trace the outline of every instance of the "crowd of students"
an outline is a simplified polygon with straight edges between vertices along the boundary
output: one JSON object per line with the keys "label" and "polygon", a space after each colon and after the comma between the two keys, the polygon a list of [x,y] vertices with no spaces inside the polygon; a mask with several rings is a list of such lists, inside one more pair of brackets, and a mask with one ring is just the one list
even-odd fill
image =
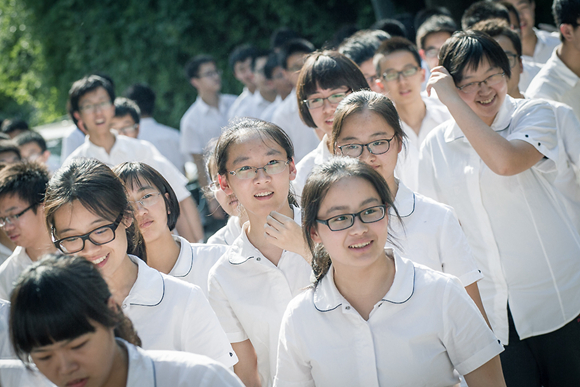
{"label": "crowd of students", "polygon": [[[580,386],[580,0],[553,0],[555,32],[535,29],[534,0],[478,1],[465,10],[460,30],[445,8],[420,12],[414,44],[398,22],[382,21],[381,28],[352,32],[333,47],[317,48],[288,29],[274,34],[270,51],[243,45],[231,52],[230,67],[245,89],[239,96],[221,94],[221,72],[212,56],[201,53],[186,64],[185,75],[199,96],[182,117],[179,132],[154,120],[155,92],[145,84],[135,84],[117,99],[113,81],[103,74],[91,74],[71,84],[67,109],[77,128],[64,140],[62,166],[47,166],[50,154],[43,138],[20,120],[3,121],[0,155],[0,386],[477,386]],[[227,225],[208,236],[184,175],[187,160],[194,161],[212,213],[227,213]]]}

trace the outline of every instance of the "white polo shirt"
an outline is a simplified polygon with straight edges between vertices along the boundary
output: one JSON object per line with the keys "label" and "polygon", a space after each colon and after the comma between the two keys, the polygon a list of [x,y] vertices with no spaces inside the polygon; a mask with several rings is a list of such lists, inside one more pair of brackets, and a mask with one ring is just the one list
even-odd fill
{"label": "white polo shirt", "polygon": [[61,151],[60,158],[61,165],[71,153],[84,143],[86,135],[79,129],[76,126],[72,125],[70,131],[67,136],[63,138]]}
{"label": "white polo shirt", "polygon": [[282,102],[283,101],[280,95],[277,95],[276,99],[269,105],[266,108],[262,113],[259,118],[263,120],[271,122],[275,111]]}
{"label": "white polo shirt", "polygon": [[212,244],[231,245],[235,240],[241,234],[242,228],[239,217],[235,216],[231,216],[228,220],[225,226],[220,229],[209,238],[208,239],[207,244]]}
{"label": "white polo shirt", "polygon": [[184,154],[203,154],[206,147],[211,140],[220,136],[223,127],[227,125],[228,121],[227,114],[234,101],[236,100],[236,95],[220,94],[218,108],[208,105],[198,96],[195,101],[185,113],[180,121],[181,145],[180,151]]}
{"label": "white polo shirt", "polygon": [[247,98],[247,102],[236,111],[236,117],[246,117],[259,118],[268,106],[273,103],[263,98],[263,97],[257,89],[254,94]]}
{"label": "white polo shirt", "polygon": [[[525,93],[531,82],[534,77],[536,76],[543,66],[543,64],[539,64],[532,61],[528,59],[524,59],[522,56],[523,71],[520,75],[518,86],[519,89],[522,94]],[[524,58],[529,58],[528,56]]]}
{"label": "white polo shirt", "polygon": [[411,191],[400,181],[394,204],[402,220],[397,219],[393,209],[389,209],[389,223],[393,237],[393,243],[387,242],[387,247],[393,248],[397,253],[406,258],[435,270],[456,276],[465,287],[480,280],[483,276],[477,266],[465,235],[451,207],[444,205],[422,195]]}
{"label": "white polo shirt", "polygon": [[[284,251],[277,267],[251,244],[247,237],[246,232],[249,223],[246,222],[240,235],[226,253],[210,271],[209,290],[209,300],[231,343],[242,342],[249,338],[256,351],[261,382],[264,387],[272,385],[276,363],[276,352],[279,330],[283,314],[290,300],[310,284],[311,267],[302,256],[288,251]],[[294,220],[300,224],[300,211],[294,207]]]}
{"label": "white polo shirt", "polygon": [[531,83],[526,91],[526,98],[542,98],[567,104],[573,109],[577,117],[580,119],[580,78],[565,65],[554,50],[553,54],[548,61],[538,73]]}
{"label": "white polo shirt", "polygon": [[294,146],[295,156],[295,163],[297,163],[310,152],[316,148],[320,141],[316,135],[314,129],[306,126],[300,117],[296,93],[296,89],[293,89],[291,93],[282,101],[274,113],[271,122],[283,129],[291,139]]}
{"label": "white polo shirt", "polygon": [[9,331],[9,323],[10,303],[4,300],[0,300],[0,359],[9,359],[16,358],[14,354],[10,340]]}
{"label": "white polo shirt", "polygon": [[244,114],[240,114],[248,108],[248,106],[252,104],[252,98],[256,93],[251,93],[247,87],[244,87],[242,93],[238,96],[236,98],[232,104],[227,112],[227,117],[229,121],[234,118],[238,118],[244,116]]}
{"label": "white polo shirt", "polygon": [[339,292],[334,282],[332,266],[315,289],[311,288],[291,301],[284,315],[280,334],[275,387],[294,386],[377,386],[451,386],[460,382],[453,369],[464,375],[472,372],[503,351],[501,346],[474,303],[456,278],[418,265],[395,254],[396,271],[393,283],[384,298],[376,303],[366,321]]}
{"label": "white polo shirt", "polygon": [[18,359],[0,359],[0,386],[7,387],[57,387],[47,379],[44,375],[40,373],[34,364],[30,364],[30,369],[27,369],[22,361]]}
{"label": "white polo shirt", "polygon": [[29,266],[33,264],[33,262],[27,254],[24,247],[18,245],[12,254],[0,267],[0,299],[10,300],[10,295],[14,287],[15,282],[23,271]]}
{"label": "white polo shirt", "polygon": [[90,141],[90,136],[86,136],[84,143],[71,154],[65,161],[65,165],[69,163],[75,158],[94,158],[106,164],[111,168],[123,162],[143,162],[157,170],[168,182],[174,190],[178,200],[180,202],[191,195],[185,186],[188,182],[187,178],[170,162],[149,142],[115,134],[116,133],[112,132],[115,137],[115,142],[109,153],[102,147],[96,145]]}
{"label": "white polo shirt", "polygon": [[427,135],[437,126],[452,118],[446,106],[441,103],[438,98],[428,97],[422,94],[422,99],[426,107],[426,114],[422,122],[418,136],[411,127],[404,122],[400,121],[403,130],[407,136],[405,146],[399,154],[397,164],[395,170],[395,175],[413,191],[417,191],[418,183],[419,155],[421,146]]}
{"label": "white polo shirt", "polygon": [[518,334],[522,339],[555,331],[578,316],[580,312],[580,223],[580,189],[574,169],[580,165],[580,124],[570,109],[562,105],[541,100],[515,99],[507,96],[490,128],[508,140],[522,140],[533,146],[546,157],[529,169],[513,176],[499,176],[492,172],[483,162],[464,136],[457,124],[451,121],[437,128],[424,142],[421,158],[420,192],[454,207],[484,277],[478,284],[484,306],[494,331],[504,344],[508,344],[508,330],[507,309],[508,301]]}
{"label": "white polo shirt", "polygon": [[138,139],[147,141],[154,145],[160,153],[176,167],[179,171],[183,173],[186,159],[184,155],[180,152],[180,134],[178,130],[159,123],[153,117],[149,117],[145,118],[141,118],[139,125],[139,130]]}
{"label": "white polo shirt", "polygon": [[296,177],[292,182],[295,194],[300,199],[307,179],[315,166],[320,165],[327,161],[332,155],[327,146],[327,136],[326,133],[315,149],[306,155],[296,166],[297,172]]}
{"label": "white polo shirt", "polygon": [[539,64],[543,64],[547,62],[555,48],[561,43],[558,32],[551,32],[540,30],[534,27],[533,30],[537,38],[537,42],[534,51],[533,57],[526,56],[522,56],[522,58],[528,59],[533,61]]}
{"label": "white polo shirt", "polygon": [[165,275],[150,267],[138,257],[130,256],[131,260],[138,265],[138,277],[129,294],[122,303],[122,310],[132,321],[145,349],[153,349],[182,351],[205,355],[223,364],[227,367],[233,366],[238,360],[205,296],[199,287],[192,285],[168,275]]}
{"label": "white polo shirt", "polygon": [[208,276],[211,268],[227,250],[227,246],[223,245],[213,245],[197,243],[190,243],[182,237],[173,236],[180,246],[180,252],[176,262],[169,275],[191,284],[199,286],[207,298],[208,295]]}

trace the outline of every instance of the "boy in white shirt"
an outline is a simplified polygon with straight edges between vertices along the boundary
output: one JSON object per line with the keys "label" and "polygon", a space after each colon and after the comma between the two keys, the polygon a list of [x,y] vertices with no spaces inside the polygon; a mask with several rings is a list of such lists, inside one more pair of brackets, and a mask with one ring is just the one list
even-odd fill
{"label": "boy in white shirt", "polygon": [[[260,118],[263,112],[276,100],[277,92],[274,86],[274,82],[266,77],[264,72],[264,68],[268,60],[270,54],[270,50],[256,50],[251,65],[251,70],[253,74],[253,81],[256,86],[256,89],[253,95],[247,99],[249,101],[243,105],[245,106],[240,106],[235,115],[237,117],[245,117]],[[229,118],[233,118],[231,114]]]}
{"label": "boy in white shirt", "polygon": [[428,64],[429,70],[437,66],[438,66],[438,57],[440,49],[445,41],[456,31],[458,30],[456,23],[451,17],[444,15],[433,15],[424,21],[417,30],[416,44],[421,58]]}
{"label": "boy in white shirt", "polygon": [[256,49],[252,46],[248,44],[244,44],[235,48],[229,57],[229,64],[233,71],[236,79],[244,85],[244,89],[234,102],[228,112],[228,119],[230,119],[243,116],[243,112],[252,104],[252,98],[255,94],[257,87],[254,77],[254,73],[252,67],[256,53]]}

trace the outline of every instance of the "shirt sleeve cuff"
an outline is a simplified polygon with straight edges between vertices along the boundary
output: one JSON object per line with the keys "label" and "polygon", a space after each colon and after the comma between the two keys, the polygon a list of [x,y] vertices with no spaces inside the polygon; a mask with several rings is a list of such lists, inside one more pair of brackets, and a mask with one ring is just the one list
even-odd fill
{"label": "shirt sleeve cuff", "polygon": [[487,346],[463,362],[455,366],[456,370],[462,375],[466,375],[480,367],[499,354],[504,351],[504,349],[499,340],[495,340]]}
{"label": "shirt sleeve cuff", "polygon": [[483,275],[481,271],[479,270],[474,270],[460,276],[459,279],[462,285],[465,287],[474,283],[482,279]]}

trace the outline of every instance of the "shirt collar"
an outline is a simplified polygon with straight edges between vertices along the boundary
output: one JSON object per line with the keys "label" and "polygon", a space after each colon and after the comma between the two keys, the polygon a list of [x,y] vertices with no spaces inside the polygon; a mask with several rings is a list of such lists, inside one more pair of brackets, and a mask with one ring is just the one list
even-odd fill
{"label": "shirt collar", "polygon": [[196,99],[195,104],[198,104],[199,106],[200,113],[204,115],[208,114],[209,112],[213,110],[218,112],[227,111],[227,110],[224,105],[224,100],[220,94],[218,97],[218,108],[208,105],[199,95]]}
{"label": "shirt collar", "polygon": [[570,87],[574,87],[580,79],[561,59],[558,55],[556,48],[552,54],[551,60],[554,66],[558,72],[558,76],[567,83]]}
{"label": "shirt collar", "polygon": [[178,236],[173,236],[174,240],[180,244],[180,250],[179,255],[175,264],[173,268],[171,269],[170,274],[175,277],[186,277],[191,271],[193,267],[194,262],[193,249],[191,245],[187,240],[182,237]]}
{"label": "shirt collar", "polygon": [[138,274],[137,279],[125,301],[132,305],[149,306],[156,306],[163,300],[165,293],[165,282],[160,272],[150,267],[143,261],[139,258],[130,254],[129,256],[131,260],[138,265]]}
{"label": "shirt collar", "polygon": [[[415,208],[416,200],[415,193],[413,192],[405,185],[399,180],[398,190],[395,198],[394,205],[397,210],[400,217],[408,217],[414,212]],[[390,215],[395,215],[394,211],[391,207],[389,210]]]}

